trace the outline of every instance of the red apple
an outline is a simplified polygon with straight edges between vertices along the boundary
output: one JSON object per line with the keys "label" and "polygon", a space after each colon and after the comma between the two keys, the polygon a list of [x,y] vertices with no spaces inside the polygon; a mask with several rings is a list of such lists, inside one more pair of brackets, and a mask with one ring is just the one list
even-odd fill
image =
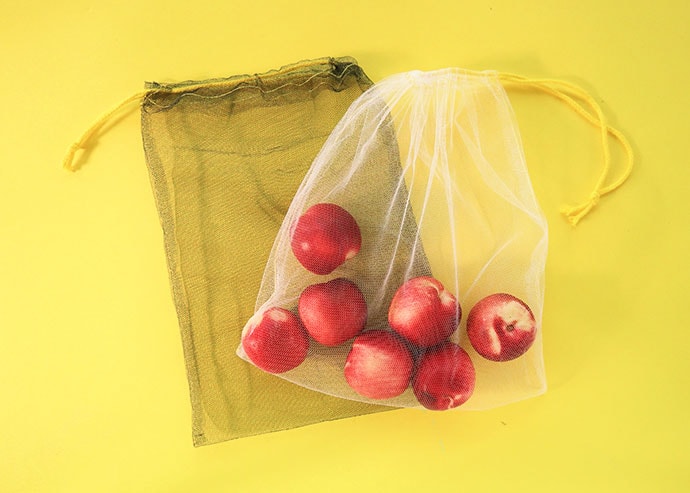
{"label": "red apple", "polygon": [[344,373],[347,383],[359,394],[370,399],[386,399],[398,396],[406,390],[409,384],[413,369],[414,363],[413,357],[401,339],[394,333],[382,330],[372,330],[363,333],[355,338],[344,368]]}
{"label": "red apple", "polygon": [[367,319],[367,307],[365,299],[362,293],[355,283],[345,278],[338,278],[327,282],[308,286],[300,296],[298,304],[298,313],[308,333],[318,342],[327,346],[336,346],[357,335],[363,329]]}
{"label": "red apple", "polygon": [[419,402],[429,410],[445,410],[458,407],[469,399],[474,391],[475,381],[475,370],[469,355],[459,346],[449,341],[439,346],[426,351],[421,357],[416,374],[413,381],[413,391]]}
{"label": "red apple", "polygon": [[353,257],[359,252],[361,245],[361,235],[359,227],[353,216],[347,211],[338,205],[330,203],[319,203],[309,208],[297,221],[292,232],[291,246],[296,259],[308,270],[316,274],[324,275],[329,274],[347,260]]}
{"label": "red apple", "polygon": [[523,301],[509,294],[503,293],[498,293],[486,297],[479,301],[470,311],[467,322],[467,330],[470,342],[476,351],[485,358],[495,361],[507,361],[515,359],[525,353],[530,347],[535,339],[537,329],[535,319],[531,310]]}
{"label": "red apple", "polygon": [[273,307],[255,317],[250,323],[242,338],[242,346],[249,359],[258,367],[270,373],[282,373],[297,367],[305,360],[308,351],[309,343],[307,334],[297,316],[291,312],[281,308]]}
{"label": "red apple", "polygon": [[390,304],[388,316],[389,325],[398,333],[416,345],[423,347],[429,347],[443,342],[455,331],[459,324],[461,316],[461,309],[454,295],[445,289],[439,281],[431,277],[424,276],[411,279],[404,283],[396,292]]}

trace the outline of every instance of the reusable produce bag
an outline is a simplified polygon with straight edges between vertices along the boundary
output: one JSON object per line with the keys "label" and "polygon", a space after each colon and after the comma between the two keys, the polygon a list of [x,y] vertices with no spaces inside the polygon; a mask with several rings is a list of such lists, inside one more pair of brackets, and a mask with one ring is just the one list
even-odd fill
{"label": "reusable produce bag", "polygon": [[303,389],[269,376],[238,359],[233,353],[245,321],[252,309],[272,243],[295,192],[319,149],[350,104],[372,84],[354,58],[344,57],[304,61],[262,74],[171,84],[149,83],[144,91],[131,96],[94,122],[75,144],[70,145],[62,166],[71,172],[81,168],[91,144],[112,119],[132,103],[141,102],[142,137],[155,198],[162,225],[169,274],[183,342],[192,407],[194,445],[204,445],[230,439],[297,427],[329,420],[382,411],[389,408],[339,399]]}
{"label": "reusable produce bag", "polygon": [[[517,125],[504,85],[536,88],[557,97],[601,128],[608,167],[607,133],[624,141],[619,133],[607,126],[596,103],[577,87],[554,81],[535,81],[501,73],[447,69],[430,72],[416,71],[394,75],[374,85],[352,104],[326,141],[298,189],[272,246],[253,315],[248,317],[237,353],[242,359],[297,385],[349,400],[399,407],[486,409],[542,394],[546,388],[542,348],[542,319],[548,226],[532,190]],[[566,212],[574,223],[590,210],[601,195],[620,185],[604,187],[605,172],[589,202]]]}
{"label": "reusable produce bag", "polygon": [[372,84],[353,58],[314,59],[260,75],[240,76],[228,79],[167,85],[154,83],[148,85],[142,107],[142,132],[147,162],[163,229],[171,283],[182,336],[192,404],[194,444],[199,445],[383,410],[386,408],[336,398],[307,390],[265,374],[234,356],[244,322],[250,316],[270,249],[292,198],[319,149],[348,106]]}

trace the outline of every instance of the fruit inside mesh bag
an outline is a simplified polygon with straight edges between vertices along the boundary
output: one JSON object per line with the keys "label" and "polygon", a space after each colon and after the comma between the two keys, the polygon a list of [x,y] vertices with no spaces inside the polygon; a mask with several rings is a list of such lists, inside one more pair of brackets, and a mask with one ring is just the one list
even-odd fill
{"label": "fruit inside mesh bag", "polygon": [[274,243],[252,318],[246,324],[237,354],[254,365],[304,387],[338,397],[399,407],[423,407],[435,410],[455,408],[483,409],[541,394],[545,389],[540,330],[547,237],[546,222],[532,191],[512,110],[497,73],[449,69],[432,72],[410,72],[385,79],[359,97],[334,129],[299,188]]}

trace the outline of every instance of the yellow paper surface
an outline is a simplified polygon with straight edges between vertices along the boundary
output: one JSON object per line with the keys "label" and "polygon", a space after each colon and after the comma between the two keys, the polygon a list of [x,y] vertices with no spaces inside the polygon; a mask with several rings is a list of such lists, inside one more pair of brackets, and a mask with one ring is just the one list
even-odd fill
{"label": "yellow paper surface", "polygon": [[[0,33],[2,116],[0,120],[0,390],[4,398],[0,411],[0,488],[1,492],[394,491],[686,491],[690,485],[689,430],[690,339],[684,318],[689,266],[687,253],[690,169],[687,165],[689,87],[687,4],[676,0],[650,4],[622,2],[421,2],[389,1],[330,4],[311,2],[131,2],[15,2],[1,6]],[[100,138],[81,172],[72,175],[59,168],[64,151],[99,114],[153,80],[170,82],[266,71],[297,60],[332,55],[353,55],[374,81],[396,72],[459,66],[474,70],[492,69],[538,77],[559,77],[589,89],[615,125],[628,135],[637,155],[636,169],[625,187],[604,199],[575,230],[557,213],[561,204],[584,200],[599,175],[601,152],[596,131],[549,96],[518,90],[509,92],[517,116],[535,192],[550,224],[543,327],[544,353],[549,390],[543,396],[489,411],[438,413],[402,410],[338,421],[196,449],[192,447],[189,403],[181,342],[169,286],[160,227],[144,161],[138,115],[127,113]],[[621,169],[621,153],[613,147],[614,171]]]}

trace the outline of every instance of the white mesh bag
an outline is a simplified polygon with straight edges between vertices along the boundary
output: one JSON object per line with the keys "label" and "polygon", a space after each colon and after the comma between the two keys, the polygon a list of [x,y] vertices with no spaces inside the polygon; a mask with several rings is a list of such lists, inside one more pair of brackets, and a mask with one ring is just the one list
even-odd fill
{"label": "white mesh bag", "polygon": [[430,72],[410,72],[389,77],[369,89],[352,104],[317,156],[297,192],[273,245],[257,298],[254,316],[247,322],[237,354],[246,361],[301,386],[338,397],[398,407],[486,409],[544,393],[545,389],[541,326],[548,227],[531,187],[515,117],[498,73],[447,69]]}

